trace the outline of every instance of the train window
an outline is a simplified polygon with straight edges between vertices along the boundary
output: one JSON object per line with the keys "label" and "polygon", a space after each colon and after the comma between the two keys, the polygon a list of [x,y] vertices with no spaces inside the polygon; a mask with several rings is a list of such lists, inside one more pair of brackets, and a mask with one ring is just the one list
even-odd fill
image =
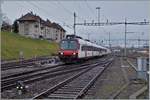
{"label": "train window", "polygon": [[98,51],[100,49],[96,47],[92,47],[94,48],[93,51]]}
{"label": "train window", "polygon": [[71,50],[78,49],[78,45],[76,41],[70,40],[68,41],[64,40],[66,41],[62,41],[60,45],[61,50],[62,49]]}
{"label": "train window", "polygon": [[83,50],[89,51],[93,51],[94,49],[94,47],[90,46],[83,46],[82,45],[81,50],[85,51]]}
{"label": "train window", "polygon": [[94,47],[92,45],[90,48],[91,51],[94,51]]}
{"label": "train window", "polygon": [[81,49],[82,51],[87,50],[87,46],[82,46]]}
{"label": "train window", "polygon": [[87,46],[87,51],[91,51],[91,50],[90,46]]}
{"label": "train window", "polygon": [[106,52],[106,50],[104,49],[102,49],[102,52]]}
{"label": "train window", "polygon": [[85,45],[81,47],[81,50],[85,51],[83,50],[89,51],[93,51],[106,52],[106,50],[104,49],[91,46],[85,46]]}

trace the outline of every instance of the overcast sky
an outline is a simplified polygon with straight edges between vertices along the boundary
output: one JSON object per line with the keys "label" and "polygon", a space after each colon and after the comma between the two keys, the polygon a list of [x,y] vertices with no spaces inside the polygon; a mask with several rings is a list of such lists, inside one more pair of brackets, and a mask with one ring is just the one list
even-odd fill
{"label": "overcast sky", "polygon": [[[101,7],[100,14],[100,21],[102,22],[106,22],[107,18],[109,21],[116,22],[123,22],[126,17],[128,22],[133,22],[144,21],[146,18],[149,22],[150,20],[150,1],[121,1],[116,0],[108,1],[79,1],[67,1],[63,0],[65,1],[29,1],[31,2],[25,1],[4,1],[2,4],[2,11],[4,15],[8,17],[11,21],[12,22],[16,19],[29,12],[32,11],[38,15],[42,18],[46,20],[47,18],[53,22],[56,22],[63,26],[67,32],[67,34],[72,34],[73,32],[73,27],[72,29],[73,23],[73,12],[76,12],[77,16],[77,22],[84,22],[84,20],[87,20],[87,22],[91,22],[92,20],[97,21],[97,12],[96,7]],[[108,39],[108,32],[112,33],[111,34],[111,39],[124,39],[124,25],[116,25],[114,26],[109,26],[93,27],[77,26],[77,35],[79,35],[85,38],[88,38],[87,34],[89,33],[90,35],[90,39],[93,40],[104,40]],[[150,31],[149,26],[150,25],[144,26],[133,25],[129,25],[127,26],[128,32],[136,32],[127,34],[127,38],[130,39],[138,39],[139,37],[142,39],[148,39]],[[131,45],[136,44],[133,42],[129,42],[127,43]],[[116,44],[120,43],[122,45],[123,41],[123,40],[119,42],[114,43]],[[70,28],[67,27],[69,26]],[[143,34],[141,33],[144,32]]]}

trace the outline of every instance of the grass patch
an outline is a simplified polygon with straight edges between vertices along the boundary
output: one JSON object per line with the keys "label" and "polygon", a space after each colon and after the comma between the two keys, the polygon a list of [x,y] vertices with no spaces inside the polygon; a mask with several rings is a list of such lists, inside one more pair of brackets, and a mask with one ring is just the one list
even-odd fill
{"label": "grass patch", "polygon": [[37,56],[44,56],[49,55],[56,54],[58,50],[58,44],[54,42],[49,42],[46,40],[35,39],[29,38],[22,36],[19,35],[19,34],[8,32],[1,32],[1,58],[4,59],[18,59],[19,57],[19,52],[22,51],[23,51],[23,54],[26,59],[29,58]]}

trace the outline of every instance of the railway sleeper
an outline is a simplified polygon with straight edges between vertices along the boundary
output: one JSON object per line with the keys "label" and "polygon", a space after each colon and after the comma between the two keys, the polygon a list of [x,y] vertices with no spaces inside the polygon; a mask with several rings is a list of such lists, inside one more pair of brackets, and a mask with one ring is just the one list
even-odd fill
{"label": "railway sleeper", "polygon": [[78,92],[73,91],[69,92],[71,91],[57,91],[52,94],[75,94],[75,96]]}
{"label": "railway sleeper", "polygon": [[49,98],[62,99],[73,99],[76,95],[71,94],[67,95],[69,94],[52,94],[47,97]]}
{"label": "railway sleeper", "polygon": [[74,91],[80,91],[82,89],[80,88],[81,89],[77,88],[70,88],[72,89],[68,88],[61,88],[57,90],[60,91],[68,91],[66,90],[71,91],[69,90]]}
{"label": "railway sleeper", "polygon": [[62,88],[84,88],[81,86],[76,86],[78,87],[74,86],[68,86],[66,85]]}
{"label": "railway sleeper", "polygon": [[78,82],[80,81],[72,82],[68,85],[70,86],[81,86],[82,87],[86,85],[84,84],[86,84],[91,80],[87,81],[82,81]]}
{"label": "railway sleeper", "polygon": [[78,86],[83,87],[89,82],[85,82],[87,83],[74,83],[69,85],[69,86],[73,86],[78,87]]}
{"label": "railway sleeper", "polygon": [[84,87],[63,87],[60,89],[74,89],[79,90],[83,88]]}

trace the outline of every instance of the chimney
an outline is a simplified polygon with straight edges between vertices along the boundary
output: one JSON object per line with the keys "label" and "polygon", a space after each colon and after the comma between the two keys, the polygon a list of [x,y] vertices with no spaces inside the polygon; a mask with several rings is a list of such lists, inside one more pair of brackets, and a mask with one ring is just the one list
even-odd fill
{"label": "chimney", "polygon": [[33,14],[32,10],[30,13],[33,15]]}

